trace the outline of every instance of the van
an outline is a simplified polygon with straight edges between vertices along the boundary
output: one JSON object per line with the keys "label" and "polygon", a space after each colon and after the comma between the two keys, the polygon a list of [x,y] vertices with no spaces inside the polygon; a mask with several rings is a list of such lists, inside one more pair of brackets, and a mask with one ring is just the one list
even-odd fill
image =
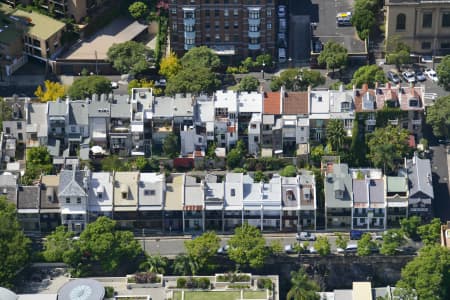
{"label": "van", "polygon": [[351,230],[350,233],[350,239],[353,240],[357,240],[361,239],[361,238],[363,234],[363,232],[358,230]]}
{"label": "van", "polygon": [[278,62],[282,63],[286,62],[286,49],[284,48],[279,48],[278,51]]}

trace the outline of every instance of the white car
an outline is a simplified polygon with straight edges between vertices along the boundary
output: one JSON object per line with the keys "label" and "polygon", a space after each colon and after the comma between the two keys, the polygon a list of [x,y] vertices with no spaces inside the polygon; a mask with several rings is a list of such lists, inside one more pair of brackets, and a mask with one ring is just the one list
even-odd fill
{"label": "white car", "polygon": [[411,83],[415,83],[416,81],[415,75],[414,73],[409,71],[406,71],[402,73],[402,75],[406,82]]}
{"label": "white car", "polygon": [[302,241],[314,241],[316,240],[316,236],[314,234],[307,232],[301,232],[296,234],[296,239]]}
{"label": "white car", "polygon": [[113,82],[115,81],[111,82],[111,87],[112,89],[116,89],[120,87],[119,86],[118,82]]}
{"label": "white car", "polygon": [[425,73],[428,78],[433,81],[436,82],[438,81],[438,78],[436,73],[433,69],[429,68],[431,69],[426,69],[424,73]]}

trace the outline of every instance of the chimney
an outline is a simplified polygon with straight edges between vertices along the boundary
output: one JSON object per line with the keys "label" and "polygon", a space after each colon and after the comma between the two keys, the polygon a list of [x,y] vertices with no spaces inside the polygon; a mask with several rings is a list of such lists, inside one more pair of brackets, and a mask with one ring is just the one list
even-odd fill
{"label": "chimney", "polygon": [[415,87],[414,83],[411,83],[410,92],[411,96],[414,96],[415,94]]}
{"label": "chimney", "polygon": [[379,87],[379,83],[377,80],[375,83],[375,89],[378,89]]}
{"label": "chimney", "polygon": [[284,88],[285,87],[281,86],[280,93],[280,114],[283,114],[284,112],[284,98],[285,100]]}
{"label": "chimney", "polygon": [[391,85],[390,82],[387,82],[386,84],[386,88],[389,89],[391,89]]}
{"label": "chimney", "polygon": [[340,84],[339,89],[340,92],[344,92],[344,85],[342,84]]}
{"label": "chimney", "polygon": [[362,85],[362,90],[365,92],[369,91],[368,90],[368,84],[366,83]]}

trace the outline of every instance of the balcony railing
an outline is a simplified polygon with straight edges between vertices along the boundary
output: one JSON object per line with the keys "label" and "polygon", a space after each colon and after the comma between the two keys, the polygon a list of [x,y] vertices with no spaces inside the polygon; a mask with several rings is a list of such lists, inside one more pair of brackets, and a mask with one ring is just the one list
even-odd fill
{"label": "balcony railing", "polygon": [[195,18],[186,18],[183,20],[184,26],[194,26],[195,24]]}
{"label": "balcony railing", "polygon": [[260,38],[261,35],[260,31],[248,31],[248,37],[251,38]]}
{"label": "balcony railing", "polygon": [[412,120],[412,124],[415,125],[421,125],[422,124],[422,120],[420,119],[414,119],[416,120]]}
{"label": "balcony railing", "polygon": [[259,44],[249,44],[248,47],[249,50],[259,50],[261,49],[261,45]]}

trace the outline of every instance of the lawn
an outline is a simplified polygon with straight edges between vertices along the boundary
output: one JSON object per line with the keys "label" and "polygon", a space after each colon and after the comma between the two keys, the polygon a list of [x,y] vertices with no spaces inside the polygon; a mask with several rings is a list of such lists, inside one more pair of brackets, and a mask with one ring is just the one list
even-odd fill
{"label": "lawn", "polygon": [[[207,292],[200,292],[194,291],[196,292],[185,291],[185,300],[236,300],[240,299],[240,291],[231,291],[221,292],[217,291]],[[244,291],[244,299],[266,299],[267,295],[265,291]],[[181,300],[181,292],[174,292],[174,296],[173,300]]]}

